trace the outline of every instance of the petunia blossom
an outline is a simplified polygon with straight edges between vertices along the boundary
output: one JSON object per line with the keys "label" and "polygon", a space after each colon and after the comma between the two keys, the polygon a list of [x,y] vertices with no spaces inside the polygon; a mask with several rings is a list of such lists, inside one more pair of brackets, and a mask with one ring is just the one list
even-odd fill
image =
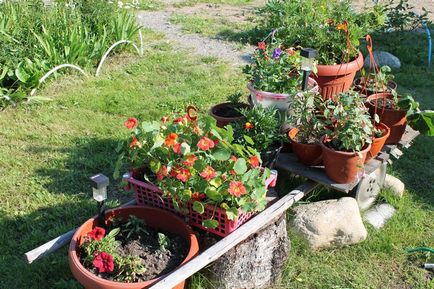
{"label": "petunia blossom", "polygon": [[239,197],[247,193],[246,189],[243,184],[242,182],[236,181],[231,181],[229,185],[229,187],[228,192],[232,195],[236,197]]}
{"label": "petunia blossom", "polygon": [[90,238],[90,239],[98,241],[102,240],[105,235],[105,229],[100,227],[96,227],[86,235]]}
{"label": "petunia blossom", "polygon": [[105,252],[100,252],[95,258],[92,263],[93,263],[94,267],[98,269],[99,273],[108,272],[112,272],[114,269],[114,263],[113,256]]}
{"label": "petunia blossom", "polygon": [[282,52],[282,51],[279,47],[275,49],[272,55],[273,60],[274,59],[278,59],[280,56]]}

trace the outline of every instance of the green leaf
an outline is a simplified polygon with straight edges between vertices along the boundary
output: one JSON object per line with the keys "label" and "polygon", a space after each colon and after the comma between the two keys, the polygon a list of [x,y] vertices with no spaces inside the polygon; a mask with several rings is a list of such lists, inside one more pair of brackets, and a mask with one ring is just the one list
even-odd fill
{"label": "green leaf", "polygon": [[196,200],[193,204],[193,210],[200,214],[203,214],[204,212],[204,206],[201,202],[197,201]]}
{"label": "green leaf", "polygon": [[150,163],[151,170],[155,173],[157,173],[160,169],[161,167],[161,163],[158,161],[154,160],[153,159]]}
{"label": "green leaf", "polygon": [[160,124],[158,122],[154,121],[152,122],[143,122],[142,125],[142,129],[144,133],[149,132],[159,130],[160,126]]}
{"label": "green leaf", "polygon": [[213,229],[217,228],[219,224],[218,221],[211,219],[207,219],[202,222],[202,224],[205,228],[209,228]]}
{"label": "green leaf", "polygon": [[238,209],[233,207],[226,209],[226,214],[228,218],[228,219],[233,221],[237,219],[238,215]]}
{"label": "green leaf", "polygon": [[115,237],[120,232],[120,228],[116,228],[112,230],[107,234],[106,238],[107,237]]}
{"label": "green leaf", "polygon": [[191,150],[190,151],[190,146],[186,143],[185,142],[181,144],[181,153],[184,155],[189,154]]}
{"label": "green leaf", "polygon": [[227,161],[230,157],[231,156],[231,152],[228,150],[224,148],[219,148],[213,153],[213,157],[217,160],[223,161]]}
{"label": "green leaf", "polygon": [[21,82],[26,83],[30,77],[30,76],[25,70],[22,66],[22,64],[21,62],[15,70],[15,74],[16,76]]}
{"label": "green leaf", "polygon": [[247,143],[253,146],[254,144],[254,142],[251,137],[247,136],[248,135],[243,135],[243,136]]}
{"label": "green leaf", "polygon": [[215,189],[217,188],[212,187],[208,187],[205,191],[205,193],[209,199],[213,200],[211,201],[219,202],[223,199],[222,195]]}
{"label": "green leaf", "polygon": [[244,174],[247,170],[247,167],[246,160],[242,158],[239,158],[236,162],[234,166],[234,169],[237,174],[240,175]]}

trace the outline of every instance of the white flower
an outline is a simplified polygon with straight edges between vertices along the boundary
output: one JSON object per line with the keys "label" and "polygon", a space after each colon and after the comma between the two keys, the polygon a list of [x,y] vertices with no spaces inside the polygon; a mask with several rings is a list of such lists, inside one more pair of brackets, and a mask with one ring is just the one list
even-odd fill
{"label": "white flower", "polygon": [[120,8],[124,7],[122,6],[124,5],[122,1],[118,1],[118,7]]}

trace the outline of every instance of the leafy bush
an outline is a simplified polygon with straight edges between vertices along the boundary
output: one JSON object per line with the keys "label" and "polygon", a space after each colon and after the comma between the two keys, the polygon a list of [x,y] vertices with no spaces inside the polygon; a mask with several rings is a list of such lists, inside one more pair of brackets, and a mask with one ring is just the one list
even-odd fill
{"label": "leafy bush", "polygon": [[[334,64],[344,62],[357,56],[357,48],[359,45],[359,40],[366,34],[374,29],[382,26],[384,22],[384,18],[383,7],[377,5],[373,8],[359,14],[356,13],[351,9],[350,0],[269,0],[266,5],[258,10],[260,26],[266,27],[270,32],[274,29],[278,29],[277,36],[288,47],[295,46],[309,47],[317,49],[319,54],[318,59],[320,64]],[[348,48],[347,42],[346,31],[348,29],[351,44]]]}
{"label": "leafy bush", "polygon": [[395,0],[388,0],[385,6],[385,10],[387,18],[386,20],[386,24],[384,28],[386,31],[395,30],[401,31],[406,30],[413,30],[421,26],[421,22],[431,23],[428,17],[431,12],[423,8],[423,12],[419,14],[414,11],[415,7],[408,3],[408,0],[399,0],[397,4]]}

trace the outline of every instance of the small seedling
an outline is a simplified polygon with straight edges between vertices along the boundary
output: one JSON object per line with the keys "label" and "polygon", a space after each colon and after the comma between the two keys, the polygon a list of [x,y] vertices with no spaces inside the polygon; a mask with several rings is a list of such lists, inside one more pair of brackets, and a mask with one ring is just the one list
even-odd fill
{"label": "small seedling", "polygon": [[140,236],[144,234],[147,235],[149,234],[145,228],[145,224],[144,220],[138,218],[132,215],[130,215],[128,219],[128,222],[123,225],[122,229],[122,233],[127,235],[126,236],[127,241],[128,240],[132,239],[136,239]]}
{"label": "small seedling", "polygon": [[167,251],[169,246],[170,246],[170,241],[166,234],[160,233],[158,233],[158,238],[160,249],[160,251],[164,251],[163,252]]}

